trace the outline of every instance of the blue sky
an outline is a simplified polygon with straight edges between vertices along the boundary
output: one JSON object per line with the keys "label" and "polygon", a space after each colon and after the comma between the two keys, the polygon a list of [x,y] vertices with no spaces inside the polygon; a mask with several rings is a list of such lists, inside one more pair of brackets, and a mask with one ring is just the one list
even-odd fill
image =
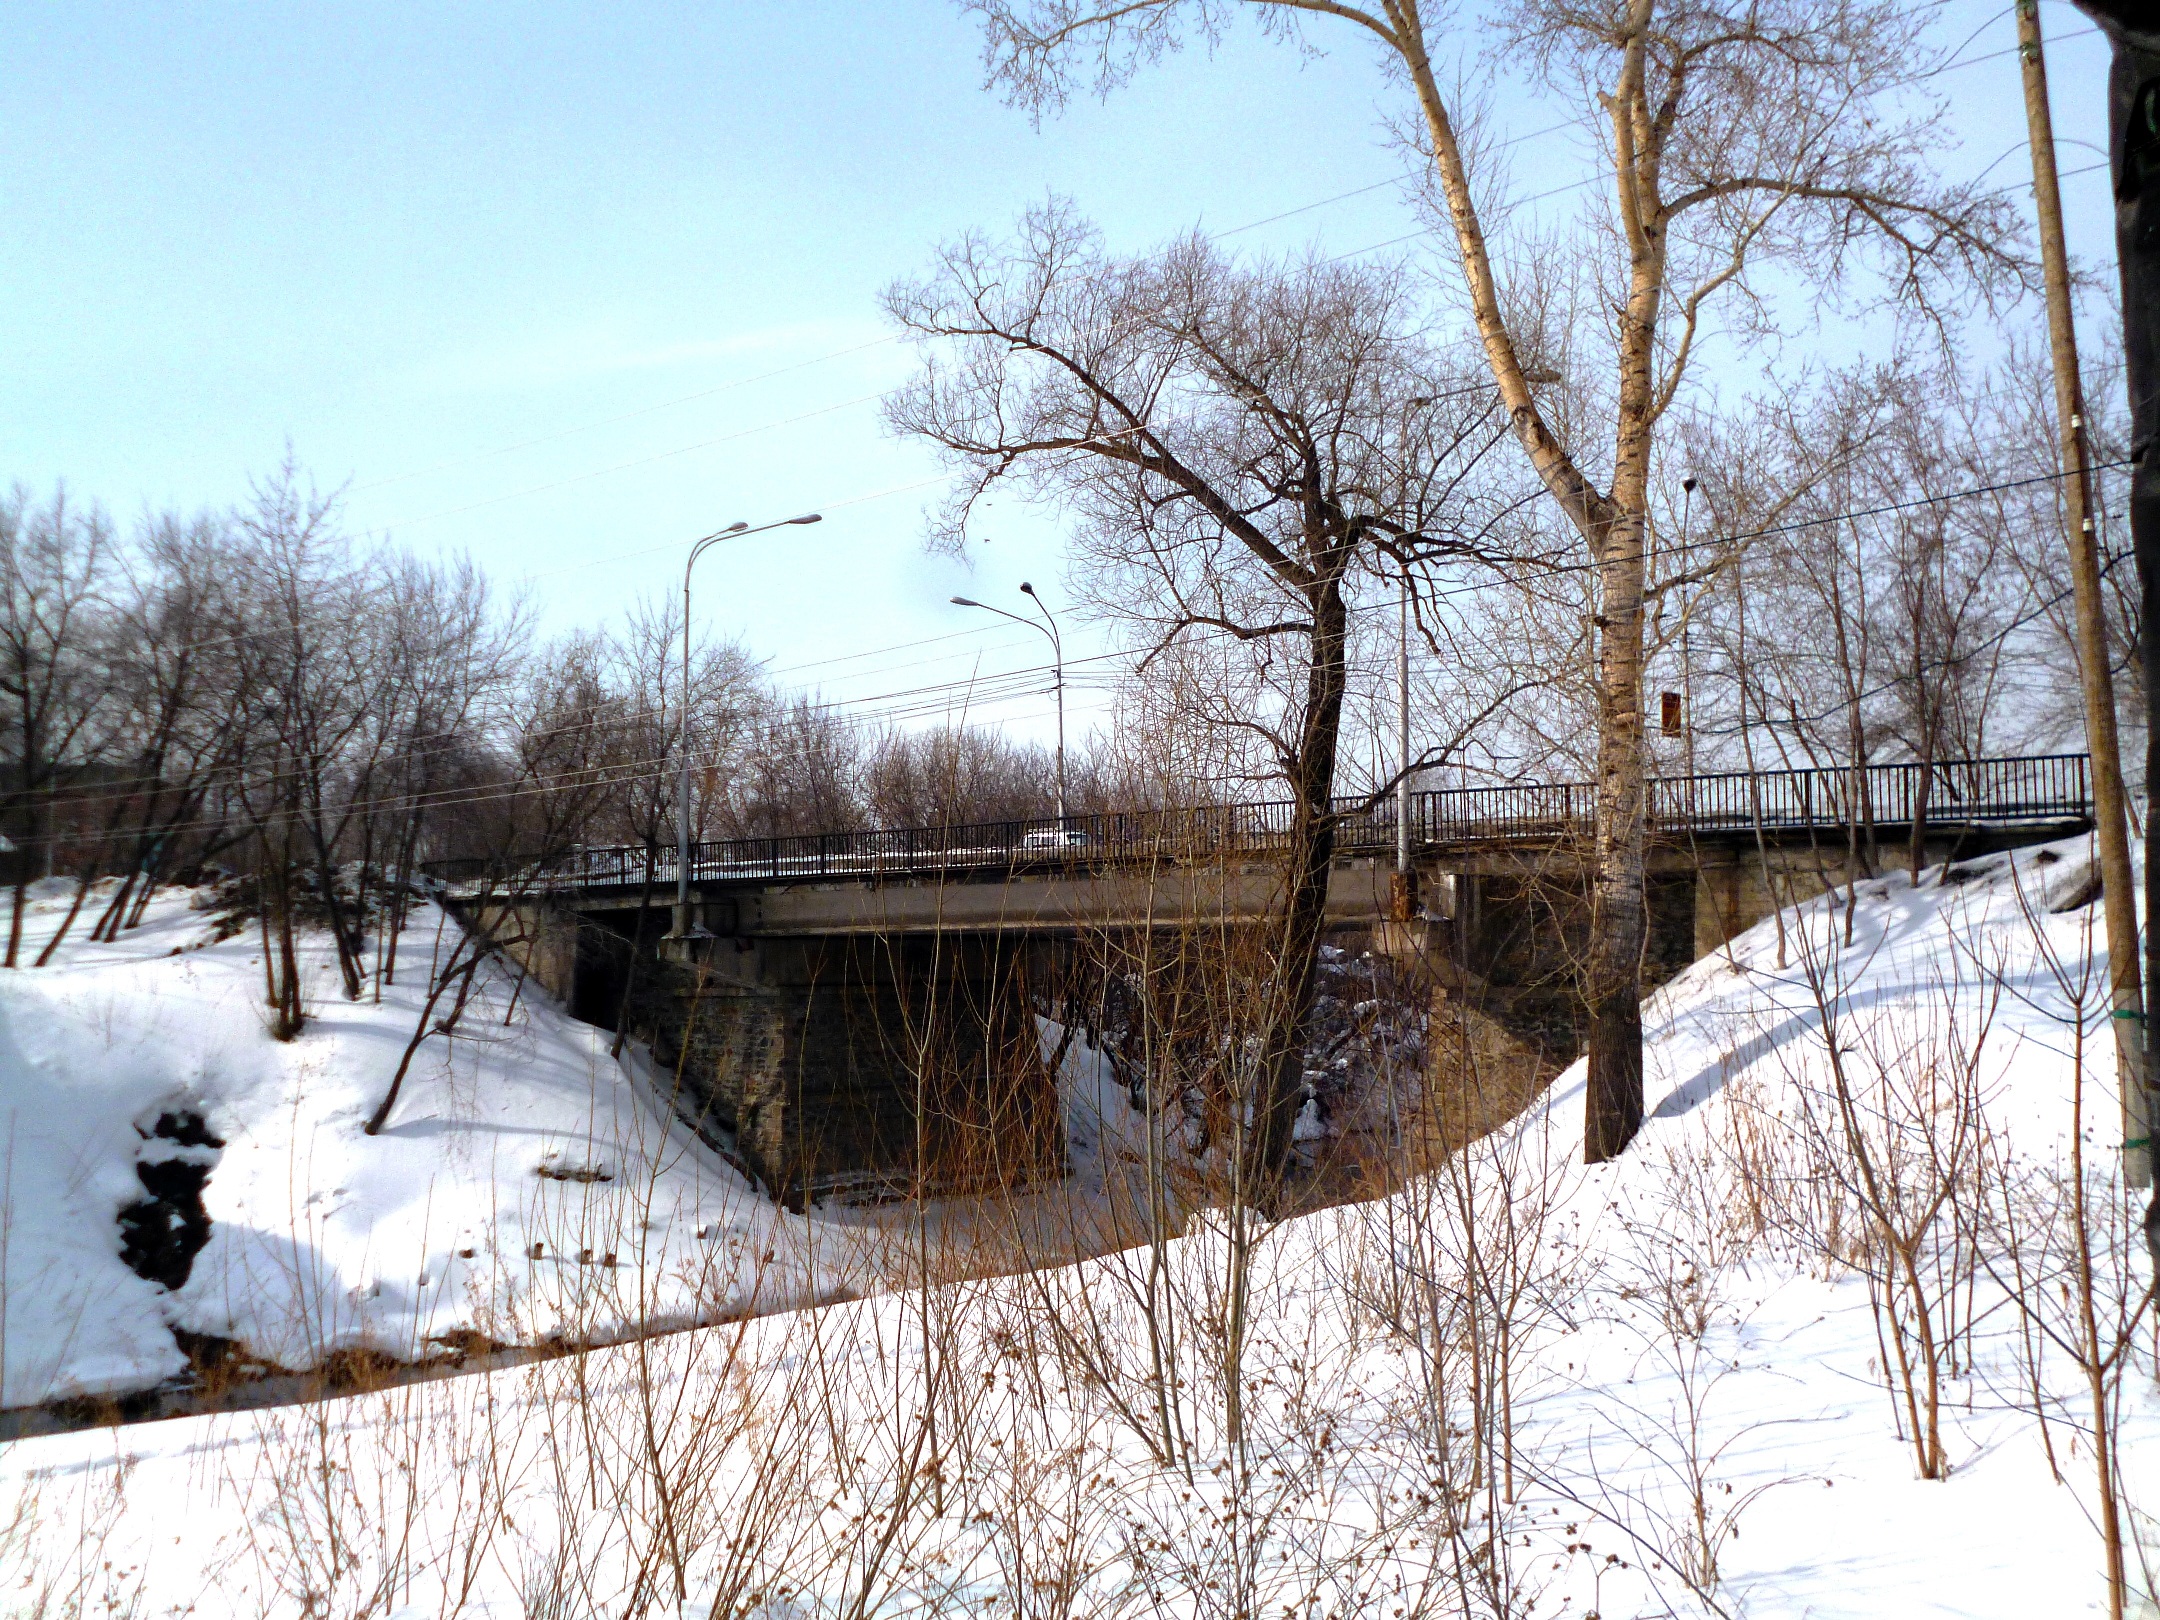
{"label": "blue sky", "polygon": [[[529,580],[548,629],[600,622],[642,594],[674,589],[685,543],[728,522],[823,508],[829,521],[712,553],[699,566],[698,611],[797,680],[876,710],[881,693],[1039,663],[1039,641],[946,603],[955,591],[1013,605],[1024,577],[1058,600],[1056,525],[1021,511],[998,514],[972,568],[923,554],[920,515],[935,465],[879,432],[874,397],[906,372],[874,306],[877,290],[957,229],[1001,222],[1051,189],[1073,195],[1122,246],[1141,246],[1197,223],[1228,230],[1387,179],[1399,171],[1374,114],[1380,81],[1359,46],[1311,60],[1249,38],[1149,73],[1130,91],[1036,127],[980,90],[977,37],[952,6],[928,0],[873,5],[739,0],[684,6],[41,5],[0,7],[8,92],[0,107],[0,478],[46,490],[59,478],[127,520],[148,505],[224,505],[291,446],[323,484],[346,484],[348,522],[418,549],[466,549],[504,583]],[[2063,168],[2088,165],[2104,135],[2104,47],[2068,5],[2045,4]],[[2016,181],[2026,174],[2015,59],[1998,54],[1951,78],[1963,163]],[[1415,229],[1400,196],[1384,187],[1242,233],[1245,245],[1360,250]],[[2103,176],[2066,181],[2074,249],[2113,278]],[[1516,187],[1532,192],[1584,174],[1584,145],[1555,136],[1516,149]],[[2012,39],[2007,7],[1949,0],[1942,37],[1986,58]],[[1515,133],[1556,122],[1554,108],[1503,94],[1496,122]],[[1048,698],[1027,698],[992,713],[1040,735]]]}

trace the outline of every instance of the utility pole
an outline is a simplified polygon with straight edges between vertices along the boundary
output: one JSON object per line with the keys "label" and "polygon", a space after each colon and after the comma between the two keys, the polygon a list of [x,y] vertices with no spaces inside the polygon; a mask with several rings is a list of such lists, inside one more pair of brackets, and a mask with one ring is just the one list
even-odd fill
{"label": "utility pole", "polygon": [[2111,1011],[2119,1063],[2125,1180],[2132,1186],[2152,1185],[2151,1117],[2136,901],[2110,664],[2069,274],[2037,0],[2016,0],[2015,7],[2039,226],[2061,450],[2081,686],[2092,767],[2096,828],[2110,969]]}

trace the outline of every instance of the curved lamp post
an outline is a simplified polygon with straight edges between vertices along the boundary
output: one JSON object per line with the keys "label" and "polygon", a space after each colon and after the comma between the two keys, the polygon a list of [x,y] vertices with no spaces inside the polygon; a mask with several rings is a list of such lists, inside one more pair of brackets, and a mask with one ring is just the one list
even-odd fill
{"label": "curved lamp post", "polygon": [[[1405,885],[1409,883],[1412,866],[1411,845],[1411,817],[1412,787],[1410,645],[1413,610],[1413,586],[1408,556],[1402,559],[1399,590],[1397,666],[1400,777],[1396,789],[1396,871]],[[1498,392],[1493,382],[1481,381],[1470,386],[1405,399],[1399,414],[1399,440],[1408,459],[1408,424],[1411,413],[1446,400],[1486,392]],[[1524,381],[1533,387],[1554,384],[1564,380],[1559,372],[1548,366],[1532,366],[1524,370]]]}
{"label": "curved lamp post", "polygon": [[955,605],[989,611],[1048,635],[1053,648],[1053,667],[1057,722],[1056,774],[1056,812],[1061,833],[1067,824],[1065,737],[1061,639],[1055,620],[1030,582],[1023,582],[1019,588],[1031,601],[1041,617],[1040,621],[962,596],[954,596],[949,599]]}
{"label": "curved lamp post", "polygon": [[820,523],[821,514],[814,512],[753,527],[742,520],[693,542],[684,570],[681,714],[679,727],[680,771],[678,798],[678,874],[677,897],[670,939],[705,938],[705,931],[692,925],[690,915],[691,823],[690,701],[691,575],[696,561],[709,547],[726,540],[741,538],[781,527]]}

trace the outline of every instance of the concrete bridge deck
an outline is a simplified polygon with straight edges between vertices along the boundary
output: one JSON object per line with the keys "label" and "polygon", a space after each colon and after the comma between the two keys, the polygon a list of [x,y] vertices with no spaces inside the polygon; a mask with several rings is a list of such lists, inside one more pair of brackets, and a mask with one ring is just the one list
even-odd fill
{"label": "concrete bridge deck", "polygon": [[[1279,916],[1291,806],[1277,803],[703,843],[692,851],[692,937],[670,936],[676,852],[589,848],[536,873],[529,864],[444,869],[476,910],[519,913],[514,954],[580,1018],[637,1031],[675,1082],[674,1107],[776,1193],[795,1199],[838,1188],[1054,1174],[1064,1154],[1032,1014],[1094,956],[1120,958],[1122,939]],[[2089,771],[2083,755],[1668,779],[1652,783],[1647,984],[1655,984],[1778,906],[1844,881],[1856,821],[1889,863],[1910,846],[1916,823],[1930,861],[2063,835],[2090,825]],[[1595,795],[1585,783],[1421,792],[1411,797],[1411,852],[1424,905],[1408,917],[1395,878],[1395,804],[1343,803],[1327,909],[1338,927],[1388,925],[1446,994],[1473,1002],[1547,1062],[1565,1061],[1579,1039],[1579,985]]]}
{"label": "concrete bridge deck", "polygon": [[[1292,805],[1275,801],[926,828],[867,830],[701,842],[691,849],[691,890],[710,932],[754,936],[939,931],[1033,931],[1240,919],[1266,914],[1279,900]],[[1906,844],[1918,819],[1932,848],[2032,840],[2089,825],[2092,794],[2084,754],[1653,779],[1649,787],[1652,871],[1731,868],[1744,850],[1820,852],[1835,863],[1856,823],[1879,845]],[[1441,911],[1454,878],[1580,872],[1595,838],[1593,785],[1565,783],[1425,791],[1410,796],[1412,864],[1439,883],[1431,897]],[[582,849],[515,884],[563,909],[608,913],[648,892],[663,904],[677,888],[677,850],[620,846]],[[1329,916],[1345,924],[1388,916],[1397,836],[1393,798],[1376,805],[1340,800]],[[442,863],[433,870],[450,880],[483,878],[479,863]]]}

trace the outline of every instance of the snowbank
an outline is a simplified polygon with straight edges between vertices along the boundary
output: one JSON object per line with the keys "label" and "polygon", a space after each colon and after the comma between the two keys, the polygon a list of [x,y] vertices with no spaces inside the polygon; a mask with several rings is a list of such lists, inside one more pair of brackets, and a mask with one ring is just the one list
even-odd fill
{"label": "snowbank", "polygon": [[[498,1342],[613,1338],[634,1322],[683,1323],[812,1300],[861,1262],[845,1216],[810,1222],[777,1209],[682,1125],[608,1051],[609,1036],[568,1017],[529,982],[504,1023],[515,981],[506,971],[488,979],[454,1035],[422,1046],[395,1114],[378,1137],[361,1133],[415,1028],[444,916],[423,905],[405,933],[396,984],[355,1004],[344,999],[327,939],[302,936],[312,1018],[298,1040],[273,1042],[262,1012],[261,937],[250,928],[221,940],[213,918],[176,891],[156,898],[142,926],[110,945],[89,941],[87,918],[47,967],[0,974],[0,1405],[141,1389],[185,1368],[172,1329],[243,1342],[254,1355],[293,1370],[360,1348],[411,1360],[471,1334]],[[209,1237],[177,1292],[138,1275],[120,1260],[119,1212],[146,1196],[137,1164],[203,1160]],[[29,911],[25,960],[32,960],[67,908],[62,884],[43,885]],[[159,1120],[194,1114],[221,1146],[186,1148],[158,1136]]]}
{"label": "snowbank", "polygon": [[[2035,1395],[2019,1315],[1987,1263],[1956,1273],[1942,1305],[1958,1344],[1939,1386],[1946,1477],[1924,1479],[1865,1274],[1865,1248],[1822,1138],[1830,1046],[1919,1099],[1925,1136],[1977,1107],[1988,1164],[2061,1189],[2082,1054],[2088,1209],[2130,1208],[2111,1178],[2117,1137],[2090,904],[2088,845],[2079,842],[1861,886],[1852,927],[1826,902],[1757,928],[1669,984],[1647,1007],[1649,1122],[1622,1160],[1580,1166],[1581,1068],[1513,1126],[1398,1195],[1289,1222],[1257,1235],[1242,1360],[1225,1362],[1231,1220],[1207,1216],[1161,1252],[1114,1253],[1070,1267],[870,1298],[382,1396],[23,1441],[0,1453],[0,1490],[29,1505],[1,1538],[47,1592],[251,1612],[897,1614],[971,1610],[1035,1614],[2018,1615],[2104,1612],[2089,1442],[2061,1356],[2043,1353]],[[355,1304],[421,1322],[433,1307],[415,1277],[470,1233],[509,1252],[567,1206],[451,1210],[447,1120],[495,1163],[625,1150],[626,1128],[595,1147],[537,1112],[635,1118],[573,1029],[552,1025],[520,1052],[478,1046],[428,1082],[385,1147],[326,1140],[368,1097],[287,1104],[310,1125],[272,1135],[224,1219],[261,1252],[331,1257]],[[96,1051],[101,1011],[83,980],[63,1037],[31,1039],[17,988],[6,1003],[25,1132],[38,1108],[96,1097],[132,1119],[182,1085],[310,1098],[309,1042],[364,1041],[372,1011],[329,1007],[309,1040],[271,1054],[175,1012],[158,1038],[98,1060],[93,1083],[36,1062]],[[411,1154],[409,1172],[349,1226],[276,1197],[274,1169],[308,1154]],[[109,1221],[121,1136],[70,1127],[17,1149],[15,1173]],[[2152,1502],[2159,1423],[2145,1349],[2121,1394],[2126,1494]],[[696,1202],[725,1175],[660,1129],[636,1164]],[[1469,1306],[1512,1323],[1505,1388],[1466,1382]],[[1093,1068],[1096,1126],[1076,1133],[1092,1163],[1119,1157],[1111,1089]],[[149,1354],[161,1307],[144,1293],[102,1355]],[[244,941],[174,960],[234,975],[229,1020],[246,1007]],[[538,1278],[497,1257],[480,1298],[552,1299]],[[94,1247],[40,1221],[27,1229],[61,1275]],[[206,1322],[237,1252],[182,1293]],[[530,1067],[518,1105],[489,1113],[483,1094]],[[2002,1259],[1978,1215],[1955,1240]],[[1246,1435],[1227,1436],[1234,1386]]]}

